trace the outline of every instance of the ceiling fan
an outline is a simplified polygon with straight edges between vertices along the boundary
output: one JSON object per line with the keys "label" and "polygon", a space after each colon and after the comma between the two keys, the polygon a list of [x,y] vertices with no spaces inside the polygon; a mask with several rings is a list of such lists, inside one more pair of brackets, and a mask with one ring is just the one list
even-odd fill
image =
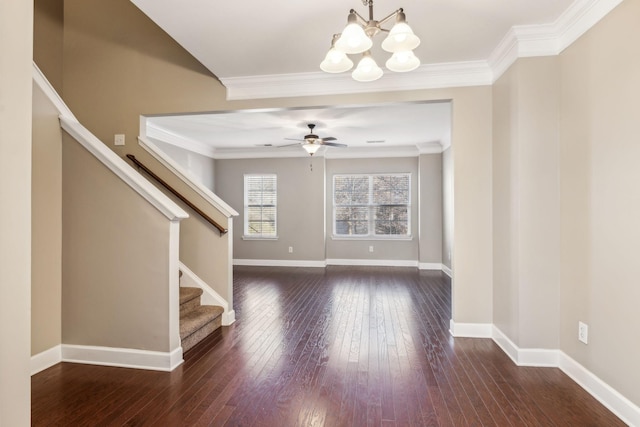
{"label": "ceiling fan", "polygon": [[299,139],[285,138],[287,140],[300,141],[295,144],[291,144],[280,146],[282,147],[286,147],[294,145],[301,144],[304,149],[312,156],[316,153],[321,146],[344,147],[348,145],[334,142],[331,142],[338,140],[334,137],[329,137],[321,138],[317,135],[313,133],[313,131],[316,125],[312,123],[307,125],[310,131],[310,134],[305,135],[303,139]]}

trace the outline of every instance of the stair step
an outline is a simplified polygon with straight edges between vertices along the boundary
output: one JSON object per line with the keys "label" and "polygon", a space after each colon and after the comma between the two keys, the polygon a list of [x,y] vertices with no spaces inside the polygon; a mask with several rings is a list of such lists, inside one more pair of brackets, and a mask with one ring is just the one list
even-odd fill
{"label": "stair step", "polygon": [[200,306],[201,303],[200,298],[203,292],[201,288],[184,287],[180,287],[180,315],[182,316]]}
{"label": "stair step", "polygon": [[185,352],[221,326],[223,307],[203,305],[193,309],[180,317],[180,334],[183,351]]}

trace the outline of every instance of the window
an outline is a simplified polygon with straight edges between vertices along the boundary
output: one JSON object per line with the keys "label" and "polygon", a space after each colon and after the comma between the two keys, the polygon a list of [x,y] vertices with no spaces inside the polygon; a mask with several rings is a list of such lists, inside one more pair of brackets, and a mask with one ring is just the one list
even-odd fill
{"label": "window", "polygon": [[277,211],[277,176],[274,174],[246,174],[244,177],[244,236],[250,238],[273,238],[277,237],[277,227],[276,223]]}
{"label": "window", "polygon": [[403,174],[347,175],[334,175],[333,180],[334,215],[334,237],[374,237],[379,238],[406,237],[410,236],[410,188],[411,174]]}

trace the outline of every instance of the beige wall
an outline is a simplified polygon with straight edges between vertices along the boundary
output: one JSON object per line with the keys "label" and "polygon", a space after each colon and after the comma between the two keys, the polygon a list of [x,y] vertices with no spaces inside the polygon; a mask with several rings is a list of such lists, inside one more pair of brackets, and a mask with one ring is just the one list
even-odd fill
{"label": "beige wall", "polygon": [[62,94],[63,70],[62,56],[63,54],[63,34],[64,0],[34,0],[33,59],[43,73],[58,93]]}
{"label": "beige wall", "polygon": [[33,89],[33,129],[32,152],[32,295],[31,354],[34,355],[61,344],[61,324],[62,206],[62,135],[57,110],[35,83]]}
{"label": "beige wall", "polygon": [[[561,298],[560,348],[637,405],[640,405],[640,369],[637,364],[640,351],[640,312],[638,308],[640,267],[636,257],[640,250],[640,199],[638,195],[640,146],[638,139],[638,100],[640,96],[640,46],[635,41],[639,35],[640,1],[625,1],[580,39],[560,55],[561,80],[561,136],[560,151],[561,231],[560,236]],[[577,341],[577,324],[579,320],[589,324],[589,345]]]}
{"label": "beige wall", "polygon": [[30,425],[30,334],[31,258],[31,145],[32,74],[33,2],[0,2],[0,198],[3,212],[0,224],[0,269],[2,276],[0,283],[0,341],[2,345],[0,352],[0,425],[21,427]]}
{"label": "beige wall", "polygon": [[419,263],[443,263],[443,215],[444,211],[443,200],[443,154],[421,154],[419,158],[419,216],[419,230],[414,231],[419,234]]}
{"label": "beige wall", "polygon": [[65,132],[63,136],[63,237],[62,340],[64,344],[137,349],[167,352],[172,351],[169,320],[169,241],[170,223],[167,218],[103,165]]}
{"label": "beige wall", "polygon": [[517,345],[524,348],[558,348],[559,305],[558,301],[559,271],[559,162],[558,158],[559,88],[558,57],[520,59],[494,84],[494,146],[493,150],[494,250],[494,323]]}

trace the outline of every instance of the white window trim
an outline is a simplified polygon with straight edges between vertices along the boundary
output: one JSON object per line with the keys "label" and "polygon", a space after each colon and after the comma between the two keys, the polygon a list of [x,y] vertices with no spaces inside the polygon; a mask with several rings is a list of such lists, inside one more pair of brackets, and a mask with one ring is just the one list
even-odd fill
{"label": "white window trim", "polygon": [[[262,241],[271,240],[278,240],[278,226],[277,222],[278,216],[277,209],[278,211],[278,197],[277,174],[269,173],[248,173],[243,175],[243,233],[242,240],[258,240]],[[247,178],[251,177],[275,177],[276,199],[275,206],[276,210],[275,217],[275,234],[271,235],[255,235],[247,234],[248,224],[248,207]]]}
{"label": "white window trim", "polygon": [[[413,240],[411,224],[412,222],[412,179],[413,177],[411,172],[400,172],[396,173],[337,173],[332,176],[332,195],[331,199],[332,207],[332,240],[359,240],[363,241],[370,240],[401,241],[406,241]],[[407,234],[403,235],[382,235],[370,233],[366,235],[344,235],[336,233],[336,215],[335,192],[335,176],[357,176],[361,177],[364,176],[369,177],[371,181],[374,176],[408,176],[408,184],[409,202],[406,204],[407,208]],[[374,221],[373,217],[369,217],[369,230],[375,230]],[[370,194],[370,201],[373,188],[370,184],[369,190]],[[368,209],[379,205],[374,204],[369,204]]]}

